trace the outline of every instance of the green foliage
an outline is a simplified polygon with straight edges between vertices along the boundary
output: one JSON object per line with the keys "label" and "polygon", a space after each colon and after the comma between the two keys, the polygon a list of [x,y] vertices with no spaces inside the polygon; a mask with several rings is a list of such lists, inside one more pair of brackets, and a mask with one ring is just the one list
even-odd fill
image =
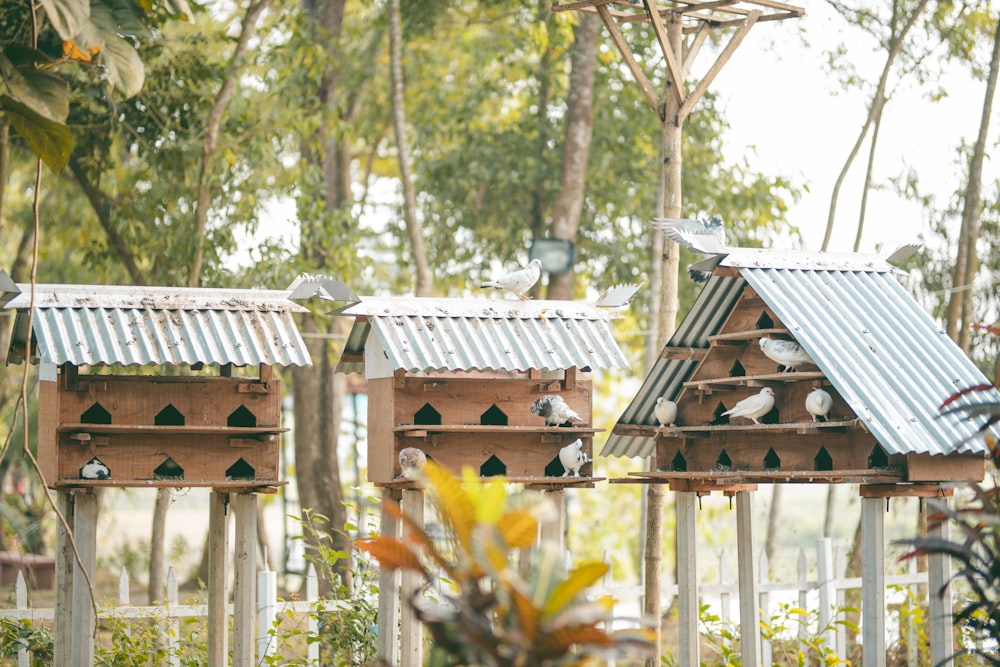
{"label": "green foliage", "polygon": [[0,619],[0,657],[5,658],[5,664],[12,664],[16,662],[19,651],[23,649],[29,652],[29,664],[33,667],[45,667],[53,663],[53,640],[51,632],[47,626],[39,624],[34,624],[29,620],[20,620]]}

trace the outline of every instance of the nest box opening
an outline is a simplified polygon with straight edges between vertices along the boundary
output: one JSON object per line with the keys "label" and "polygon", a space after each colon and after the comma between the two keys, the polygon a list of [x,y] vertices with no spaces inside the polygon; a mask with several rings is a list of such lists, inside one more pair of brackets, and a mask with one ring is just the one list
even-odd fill
{"label": "nest box opening", "polygon": [[729,370],[729,377],[742,377],[746,375],[746,372],[744,367],[739,360],[735,360],[733,364]]}
{"label": "nest box opening", "polygon": [[161,426],[181,426],[185,425],[185,416],[173,405],[168,403],[154,418],[154,425]]}
{"label": "nest box opening", "polygon": [[110,469],[96,455],[80,468],[78,473],[80,479],[101,480],[110,479],[111,475]]}
{"label": "nest box opening", "polygon": [[238,408],[231,413],[227,418],[227,426],[233,428],[253,428],[257,426],[257,419],[254,413],[241,404]]}
{"label": "nest box opening", "polygon": [[714,426],[719,425],[726,425],[730,424],[729,416],[723,414],[729,409],[721,402],[719,402],[713,414],[713,417],[709,424]]}
{"label": "nest box opening", "polygon": [[780,424],[780,415],[777,406],[774,406],[769,412],[762,416],[759,420],[762,424]]}
{"label": "nest box opening", "polygon": [[184,480],[184,469],[168,455],[161,464],[156,467],[153,472],[153,476],[154,480]]}
{"label": "nest box opening", "polygon": [[226,470],[226,479],[231,481],[240,480],[251,480],[255,479],[255,469],[241,457],[235,463]]}
{"label": "nest box opening", "polygon": [[501,476],[506,474],[507,468],[503,461],[495,455],[491,455],[480,467],[480,476],[484,477]]}
{"label": "nest box opening", "polygon": [[774,322],[773,320],[766,311],[763,311],[757,321],[756,326],[759,329],[770,329],[774,328]]}
{"label": "nest box opening", "polygon": [[766,471],[773,471],[780,470],[781,466],[780,457],[775,452],[773,448],[770,447],[763,460],[763,469]]}
{"label": "nest box opening", "polygon": [[869,469],[887,469],[889,466],[888,454],[877,444],[872,450],[868,457],[868,465]]}
{"label": "nest box opening", "polygon": [[832,458],[826,448],[822,446],[814,458],[814,471],[833,471],[833,463]]}
{"label": "nest box opening", "polygon": [[675,455],[671,461],[671,470],[677,472],[687,472],[687,467],[686,460],[680,452],[678,451]]}
{"label": "nest box opening", "polygon": [[480,425],[503,426],[508,426],[508,416],[494,403],[491,407],[481,414],[480,419]]}
{"label": "nest box opening", "polygon": [[432,406],[428,403],[425,403],[414,415],[414,425],[441,425],[441,414]]}
{"label": "nest box opening", "polygon": [[112,415],[98,402],[96,402],[80,415],[80,423],[91,424],[112,424]]}
{"label": "nest box opening", "polygon": [[716,470],[723,471],[728,471],[732,469],[732,463],[731,459],[725,450],[723,448],[716,460],[715,465]]}

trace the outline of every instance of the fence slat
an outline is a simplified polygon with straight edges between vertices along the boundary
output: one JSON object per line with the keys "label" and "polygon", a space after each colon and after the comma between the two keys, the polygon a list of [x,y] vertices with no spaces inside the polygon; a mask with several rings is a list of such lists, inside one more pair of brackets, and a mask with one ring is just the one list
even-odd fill
{"label": "fence slat", "polygon": [[[28,609],[28,604],[27,587],[24,579],[23,572],[19,569],[15,583],[15,604],[18,609]],[[21,648],[18,652],[18,667],[29,667],[29,658],[27,649]]]}

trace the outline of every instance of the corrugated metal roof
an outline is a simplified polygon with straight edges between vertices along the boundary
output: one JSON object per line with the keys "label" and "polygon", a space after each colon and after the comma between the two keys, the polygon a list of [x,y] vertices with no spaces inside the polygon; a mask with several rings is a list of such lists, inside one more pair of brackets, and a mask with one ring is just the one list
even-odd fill
{"label": "corrugated metal roof", "polygon": [[361,297],[360,301],[337,313],[356,317],[337,371],[364,373],[363,353],[373,330],[391,368],[413,372],[436,371],[496,371],[563,370],[569,368],[624,368],[629,364],[613,338],[609,325],[611,313],[587,303],[543,300],[519,301],[496,299],[456,299],[393,297]]}
{"label": "corrugated metal roof", "polygon": [[[768,253],[759,251],[722,258],[721,265],[737,267],[740,277],[712,276],[667,346],[708,347],[707,337],[717,332],[731,311],[743,286],[749,283],[808,353],[888,454],[922,453],[935,454],[986,452],[980,437],[955,445],[973,434],[980,424],[957,417],[938,419],[938,405],[957,390],[987,381],[981,372],[900,284],[884,263],[867,256],[837,264],[821,255],[812,260],[807,254],[775,253],[770,267]],[[624,425],[656,425],[652,409],[658,395],[676,398],[697,363],[672,359],[658,359],[634,399],[617,422]],[[655,442],[649,437],[611,435],[602,451],[603,455],[647,457],[654,453]],[[990,397],[981,395],[957,401],[955,406],[982,400]],[[842,269],[815,268],[837,265]]]}
{"label": "corrugated metal roof", "polygon": [[[248,365],[308,365],[312,362],[294,320],[293,313],[308,311],[288,299],[288,291],[238,290],[195,288],[62,285],[35,285],[33,325],[37,360],[58,364],[187,365],[194,363]],[[5,307],[18,310],[8,363],[25,360],[14,351],[24,348],[31,297],[31,285],[18,285],[22,292]]]}

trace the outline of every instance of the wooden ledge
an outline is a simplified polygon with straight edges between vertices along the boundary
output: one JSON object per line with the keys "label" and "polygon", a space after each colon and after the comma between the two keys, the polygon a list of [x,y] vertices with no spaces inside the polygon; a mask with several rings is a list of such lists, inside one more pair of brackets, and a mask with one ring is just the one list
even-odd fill
{"label": "wooden ledge", "polygon": [[748,470],[730,471],[683,472],[677,471],[651,471],[629,472],[630,477],[653,483],[688,486],[693,482],[718,486],[729,486],[743,484],[808,483],[831,483],[894,484],[902,482],[904,474],[902,470],[882,469],[861,469],[857,470],[812,471],[752,471]]}

